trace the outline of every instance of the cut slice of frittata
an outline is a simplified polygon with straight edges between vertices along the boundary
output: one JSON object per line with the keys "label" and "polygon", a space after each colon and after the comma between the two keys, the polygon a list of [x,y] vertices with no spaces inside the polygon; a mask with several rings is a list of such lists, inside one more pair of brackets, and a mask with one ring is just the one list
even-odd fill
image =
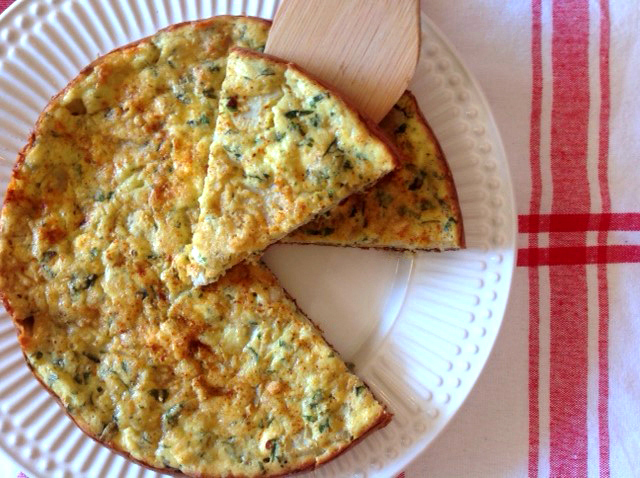
{"label": "cut slice of frittata", "polygon": [[450,250],[464,247],[464,241],[462,217],[451,172],[437,141],[420,111],[414,96],[406,91],[381,124],[383,129],[395,143],[403,155],[401,166],[364,193],[353,195],[337,207],[330,210],[286,237],[281,242],[321,244],[344,246],[371,247],[416,250]]}
{"label": "cut slice of frittata", "polygon": [[280,239],[318,214],[336,205],[347,196],[364,188],[395,168],[397,161],[395,152],[382,132],[374,125],[364,119],[335,93],[294,66],[281,60],[244,49],[233,49],[229,56],[220,98],[218,117],[203,194],[200,198],[200,214],[189,254],[188,274],[196,285],[214,282],[228,268]]}
{"label": "cut slice of frittata", "polygon": [[[170,307],[166,316],[149,319],[145,314],[127,322],[121,317],[77,320],[38,316],[20,329],[20,340],[29,365],[38,379],[49,388],[81,429],[102,443],[136,461],[164,472],[178,472],[192,477],[256,476],[277,476],[315,467],[329,460],[374,429],[386,425],[392,417],[323,339],[320,332],[300,311],[264,265],[245,262],[233,268],[214,284],[185,292]],[[103,277],[94,287],[104,287]]]}
{"label": "cut slice of frittata", "polygon": [[345,363],[324,340],[318,328],[305,317],[263,264],[245,261],[231,269],[216,283],[194,290],[180,298],[171,308],[168,323],[162,325],[162,336],[174,343],[172,357],[178,365],[180,388],[189,395],[168,396],[163,409],[180,406],[173,428],[166,428],[158,444],[156,456],[168,465],[197,476],[243,476],[278,475],[314,467],[329,460],[370,431],[387,424],[392,417],[359,378],[349,371]]}

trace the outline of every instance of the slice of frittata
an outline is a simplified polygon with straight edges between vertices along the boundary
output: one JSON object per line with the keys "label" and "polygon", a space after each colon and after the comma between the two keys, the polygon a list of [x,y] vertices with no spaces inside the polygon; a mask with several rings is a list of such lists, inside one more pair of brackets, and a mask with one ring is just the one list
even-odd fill
{"label": "slice of frittata", "polygon": [[[104,444],[138,462],[165,472],[177,471],[193,477],[254,476],[276,476],[315,467],[333,458],[373,429],[386,425],[392,417],[322,338],[320,331],[300,312],[265,265],[245,262],[235,267],[214,284],[185,292],[171,305],[166,316],[151,319],[144,314],[127,323],[120,317],[80,320],[48,318],[42,314],[20,329],[20,339],[29,365],[38,379],[53,392],[75,422],[86,432]],[[94,287],[104,287],[103,277]]]}
{"label": "slice of frittata", "polygon": [[228,57],[226,76],[222,87],[218,117],[203,194],[200,198],[200,214],[189,254],[188,274],[195,284],[212,283],[228,268],[280,239],[318,214],[329,209],[351,194],[364,188],[395,168],[397,162],[396,155],[382,132],[361,117],[336,94],[294,66],[275,58],[242,49],[234,49]]}
{"label": "slice of frittata", "polygon": [[464,247],[464,241],[462,217],[451,172],[437,141],[420,111],[414,96],[409,91],[405,93],[380,125],[403,153],[401,166],[366,192],[352,196],[337,207],[330,210],[286,237],[281,242],[321,244],[344,246],[371,247],[416,250],[450,250]]}

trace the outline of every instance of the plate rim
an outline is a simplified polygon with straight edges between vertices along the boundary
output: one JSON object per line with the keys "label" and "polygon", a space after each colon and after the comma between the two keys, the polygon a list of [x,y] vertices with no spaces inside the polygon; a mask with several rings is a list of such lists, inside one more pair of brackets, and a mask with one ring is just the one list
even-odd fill
{"label": "plate rim", "polygon": [[[498,142],[493,146],[498,151],[500,159],[499,163],[504,167],[500,175],[507,180],[504,186],[507,197],[508,216],[507,221],[510,226],[510,234],[503,249],[507,250],[510,254],[511,265],[508,276],[508,287],[505,291],[504,305],[500,309],[500,320],[490,344],[487,348],[486,356],[473,377],[470,386],[462,399],[448,416],[443,425],[439,426],[433,437],[428,439],[426,444],[414,453],[406,453],[404,459],[397,459],[387,464],[399,469],[405,468],[417,459],[442,433],[449,425],[454,417],[467,400],[471,391],[477,384],[479,377],[484,371],[495,350],[495,346],[505,321],[507,308],[512,297],[514,276],[516,266],[517,244],[517,218],[514,187],[502,136],[498,127],[493,113],[485,94],[478,81],[466,65],[456,48],[431,19],[421,9],[421,17],[437,35],[439,42],[443,43],[462,68],[478,98],[482,104],[483,111],[486,116],[486,122],[493,130],[492,138]],[[12,18],[16,17],[30,6],[34,4],[24,0],[17,0],[0,15],[0,31]],[[24,466],[22,458],[18,461],[18,454],[14,455],[8,454],[4,446],[0,446],[0,451],[14,462]],[[39,472],[28,465],[29,470],[36,474]],[[91,2],[84,2],[90,6],[93,6]],[[172,8],[171,4],[162,6]],[[15,161],[9,160],[11,164]],[[11,44],[7,51],[11,49]]]}

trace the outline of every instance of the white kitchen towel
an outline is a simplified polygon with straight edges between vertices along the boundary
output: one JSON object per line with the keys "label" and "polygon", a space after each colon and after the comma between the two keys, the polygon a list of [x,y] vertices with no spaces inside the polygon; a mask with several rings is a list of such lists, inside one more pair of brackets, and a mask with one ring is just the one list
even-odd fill
{"label": "white kitchen towel", "polygon": [[[519,219],[518,264],[504,324],[494,350],[474,390],[444,432],[403,474],[407,477],[519,477],[524,476],[637,477],[640,469],[640,264],[640,170],[640,95],[637,90],[640,67],[640,5],[634,0],[422,0],[422,8],[451,41],[484,90],[502,134],[514,182]],[[0,0],[1,12],[12,1]]]}
{"label": "white kitchen towel", "polygon": [[519,477],[523,476],[580,477],[640,477],[640,263],[640,95],[637,88],[640,69],[640,4],[631,0],[422,0],[422,8],[451,41],[484,90],[502,134],[514,182],[519,219],[518,262],[510,302],[496,346],[473,392],[444,432],[405,472],[405,477]]}

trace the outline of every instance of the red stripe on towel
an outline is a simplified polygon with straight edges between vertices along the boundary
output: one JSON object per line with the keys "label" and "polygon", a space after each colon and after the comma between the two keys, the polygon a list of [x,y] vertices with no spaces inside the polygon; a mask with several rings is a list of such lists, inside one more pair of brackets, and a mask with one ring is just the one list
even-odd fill
{"label": "red stripe on towel", "polygon": [[[598,332],[598,362],[599,366],[598,387],[599,469],[601,478],[609,478],[610,474],[609,459],[609,432],[608,409],[609,387],[608,352],[609,308],[607,266],[604,262],[598,266],[599,327]],[[600,0],[600,49],[599,53],[600,61],[600,118],[598,160],[598,174],[602,208],[603,213],[608,213],[611,209],[611,202],[608,181],[610,96],[609,66],[610,30],[609,0]],[[611,228],[603,228],[598,235],[598,245],[607,245],[607,232]],[[635,226],[634,230],[640,230],[638,222],[628,220],[629,223],[634,222]]]}
{"label": "red stripe on towel", "polygon": [[0,13],[5,10],[8,6],[12,4],[14,0],[0,0]]}
{"label": "red stripe on towel", "polygon": [[[588,60],[589,38],[589,5],[587,0],[554,0],[552,8],[552,46],[553,96],[551,116],[551,169],[553,185],[552,213],[587,213],[591,210],[587,168],[587,154],[589,107],[589,68]],[[586,265],[578,264],[550,268],[551,302],[550,319],[550,476],[587,476],[587,407],[588,345]],[[551,251],[569,244],[586,244],[586,232],[550,234]]]}
{"label": "red stripe on towel", "polygon": [[[530,127],[530,158],[532,185],[530,211],[533,216],[539,214],[542,194],[542,186],[540,156],[540,151],[542,96],[541,4],[541,0],[532,0],[532,43],[531,47],[532,63],[532,97]],[[538,400],[539,380],[539,269],[530,267],[529,272],[529,373],[528,381],[529,395],[529,441],[528,468],[529,476],[536,476],[538,472],[539,442],[539,404]],[[535,250],[538,246],[538,235],[530,235],[529,240],[529,247]]]}
{"label": "red stripe on towel", "polygon": [[536,248],[520,249],[518,252],[517,265],[522,267],[559,266],[597,264],[632,263],[640,263],[640,246],[636,245],[609,245],[605,246],[573,246],[542,248]]}
{"label": "red stripe on towel", "polygon": [[[518,219],[518,230],[522,233],[557,232],[611,231],[640,231],[640,213],[616,213],[604,212],[600,214],[596,213],[520,215]],[[601,187],[600,185],[601,195],[606,196],[602,198],[603,208],[610,209],[606,172],[600,177]],[[600,145],[601,151],[607,152],[607,143]],[[606,169],[606,157],[598,159],[601,166],[604,161]],[[608,137],[608,130],[601,133]]]}

